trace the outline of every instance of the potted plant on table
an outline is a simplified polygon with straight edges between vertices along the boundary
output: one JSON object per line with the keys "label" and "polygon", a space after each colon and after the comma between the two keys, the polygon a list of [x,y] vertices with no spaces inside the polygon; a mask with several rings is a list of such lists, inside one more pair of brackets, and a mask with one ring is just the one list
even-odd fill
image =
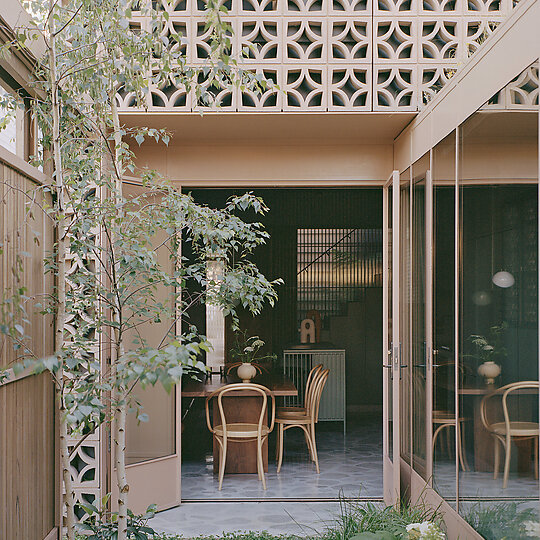
{"label": "potted plant on table", "polygon": [[474,334],[469,337],[476,349],[476,353],[471,356],[477,359],[481,362],[478,368],[478,373],[485,378],[487,384],[494,384],[496,377],[500,375],[501,371],[501,365],[495,361],[502,361],[507,356],[507,352],[505,348],[502,344],[502,338],[506,329],[506,322],[499,325],[492,326],[487,337],[482,335]]}
{"label": "potted plant on table", "polygon": [[229,373],[233,368],[237,367],[237,373],[242,382],[248,382],[259,373],[266,369],[261,365],[264,361],[277,359],[275,354],[265,354],[260,350],[264,347],[265,343],[259,336],[246,336],[246,332],[239,332],[237,336],[236,342],[234,347],[231,351],[231,357],[236,361],[229,365],[227,372]]}

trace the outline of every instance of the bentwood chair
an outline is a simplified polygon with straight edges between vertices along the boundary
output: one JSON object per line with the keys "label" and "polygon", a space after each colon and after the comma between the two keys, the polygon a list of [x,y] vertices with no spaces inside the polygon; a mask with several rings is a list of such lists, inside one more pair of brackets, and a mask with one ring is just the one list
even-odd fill
{"label": "bentwood chair", "polygon": [[[432,455],[434,456],[437,439],[445,431],[447,434],[447,444],[449,452],[451,448],[448,431],[455,427],[458,441],[457,449],[459,462],[462,470],[467,472],[469,469],[465,449],[465,435],[464,424],[468,418],[460,416],[456,419],[455,413],[452,409],[448,409],[448,396],[453,400],[455,390],[454,385],[449,386],[449,381],[453,381],[454,377],[455,366],[454,362],[443,362],[434,366],[434,377],[433,384],[435,393],[434,398],[434,409],[432,415],[432,424],[434,428],[432,439]],[[463,379],[464,368],[459,365],[460,380]]]}
{"label": "bentwood chair", "polygon": [[[224,386],[207,397],[205,404],[207,426],[212,433],[219,446],[219,489],[221,491],[226,463],[228,442],[257,442],[257,465],[258,477],[266,491],[266,482],[264,473],[263,452],[263,446],[274,426],[275,420],[275,398],[272,392],[262,385],[251,383],[237,383]],[[235,423],[227,422],[227,415],[223,403],[223,399],[226,395],[230,397],[240,393],[244,394],[248,392],[261,396],[261,405],[258,423]],[[217,402],[213,405],[218,407],[220,424],[212,425],[210,417],[209,403],[213,398]],[[264,421],[268,403],[268,395],[271,400],[271,421],[269,427]]]}
{"label": "bentwood chair", "polygon": [[[524,394],[538,394],[539,386],[539,381],[521,381],[506,385],[487,395],[482,399],[480,412],[481,420],[486,430],[490,432],[494,439],[494,479],[498,477],[500,458],[500,444],[505,449],[505,457],[503,483],[503,488],[507,488],[511,456],[511,446],[513,438],[528,439],[534,439],[535,460],[535,478],[538,479],[538,459],[540,426],[538,422],[516,419],[517,414],[515,410],[509,411],[508,400]],[[504,420],[492,423],[489,418],[488,405],[491,399],[500,399]],[[533,403],[534,408],[538,410],[538,403]]]}
{"label": "bentwood chair", "polygon": [[445,411],[433,411],[433,417],[432,421],[435,428],[432,440],[432,451],[434,455],[437,438],[443,430],[457,427],[458,449],[458,457],[461,469],[468,472],[469,468],[464,449],[464,432],[463,425],[466,420],[464,417],[458,417],[457,422],[453,412]]}
{"label": "bentwood chair", "polygon": [[316,447],[315,426],[318,421],[318,417],[321,395],[329,375],[329,369],[319,369],[314,372],[309,385],[306,389],[306,394],[305,409],[301,409],[295,412],[289,408],[280,410],[276,415],[276,424],[278,425],[277,444],[278,463],[277,468],[278,474],[282,464],[284,448],[284,434],[286,430],[295,427],[301,428],[304,432],[311,460],[315,462],[317,473],[320,472]]}
{"label": "bentwood chair", "polygon": [[[307,403],[310,390],[315,378],[319,373],[322,369],[322,364],[318,364],[311,369],[308,375],[306,382],[304,394],[304,406]],[[289,407],[277,407],[276,412],[277,415],[283,417],[286,415],[302,413],[305,413],[307,407],[295,406]]]}
{"label": "bentwood chair", "polygon": [[[306,405],[308,401],[312,386],[323,367],[322,364],[318,364],[311,369],[309,373],[305,384],[303,406],[297,406],[277,407],[276,412],[277,416],[284,418],[306,413]],[[276,462],[279,458],[279,436],[276,442]],[[310,452],[310,458],[311,456],[311,447],[308,439],[308,435],[306,431],[304,431],[307,446]]]}

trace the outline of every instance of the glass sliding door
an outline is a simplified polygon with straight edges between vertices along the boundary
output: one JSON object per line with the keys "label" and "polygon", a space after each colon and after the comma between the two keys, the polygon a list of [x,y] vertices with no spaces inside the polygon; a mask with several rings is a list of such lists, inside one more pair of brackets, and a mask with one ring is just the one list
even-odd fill
{"label": "glass sliding door", "polygon": [[452,132],[433,149],[432,154],[433,199],[432,203],[433,221],[433,252],[432,261],[433,283],[432,287],[433,295],[432,331],[433,341],[432,360],[432,426],[430,450],[433,464],[432,481],[433,489],[455,506],[457,479],[456,458],[456,431],[455,427],[456,395],[455,374],[456,370],[455,351],[455,259],[456,237],[455,231],[456,155],[456,133]]}
{"label": "glass sliding door", "polygon": [[410,466],[412,462],[414,434],[411,429],[413,413],[413,404],[411,368],[412,342],[411,338],[412,318],[411,302],[412,298],[412,269],[413,265],[412,250],[412,169],[409,168],[400,175],[400,182],[399,197],[400,201],[399,246],[399,262],[398,266],[400,275],[399,306],[399,344],[400,366],[399,377],[400,399],[400,416],[401,430],[400,434],[401,456],[402,460]]}
{"label": "glass sliding door", "polygon": [[383,461],[384,497],[386,504],[398,504],[400,500],[400,473],[402,418],[400,391],[402,358],[401,351],[401,315],[400,311],[401,289],[400,247],[401,239],[400,200],[401,196],[400,177],[395,170],[383,190],[383,352],[382,356],[383,376]]}
{"label": "glass sliding door", "polygon": [[[427,484],[426,498],[439,499],[431,487],[487,540],[540,537],[539,495],[540,441],[539,361],[539,134],[539,70],[537,61],[496,93],[492,98],[402,174],[400,190],[400,323],[401,363],[410,366],[401,370],[401,451],[403,460],[411,465],[411,494],[414,501]],[[461,537],[475,537],[471,528],[458,519]]]}
{"label": "glass sliding door", "polygon": [[[525,537],[526,522],[538,522],[538,306],[538,113],[533,106],[510,108],[500,102],[483,108],[470,117],[460,128],[459,151],[460,172],[459,177],[460,251],[459,286],[459,364],[457,372],[458,404],[457,418],[463,427],[456,445],[469,459],[459,472],[458,508],[461,514],[475,526],[486,527],[480,531],[486,538]],[[485,518],[496,514],[498,523],[484,524]],[[529,68],[538,81],[538,66]]]}
{"label": "glass sliding door", "polygon": [[429,152],[413,165],[411,203],[411,276],[410,283],[411,331],[410,384],[409,388],[411,405],[412,463],[415,470],[427,481],[431,475],[431,457],[427,449],[431,443],[427,440],[431,432],[430,413],[431,407],[428,389],[431,384],[430,370],[431,356],[431,266],[429,262],[431,251],[431,212],[426,211],[431,208],[429,199],[431,195],[430,170],[430,157]]}

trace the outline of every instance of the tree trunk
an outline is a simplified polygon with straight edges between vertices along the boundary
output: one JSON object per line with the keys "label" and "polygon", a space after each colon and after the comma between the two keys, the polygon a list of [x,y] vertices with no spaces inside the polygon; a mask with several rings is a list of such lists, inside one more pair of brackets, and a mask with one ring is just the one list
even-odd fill
{"label": "tree trunk", "polygon": [[[49,9],[51,13],[49,17],[49,49],[48,49],[52,106],[52,139],[55,183],[57,234],[57,272],[56,277],[57,299],[55,327],[55,352],[60,354],[64,346],[64,333],[66,314],[66,225],[64,194],[64,182],[60,138],[60,108],[58,87],[55,27],[55,18],[52,13],[55,8],[56,0],[49,0]],[[68,440],[68,426],[63,401],[63,386],[62,382],[63,374],[59,372],[56,386],[60,407],[60,446],[61,462],[65,493],[64,502],[66,510],[66,518],[67,540],[75,540],[75,516],[74,509],[75,499],[71,479]]]}
{"label": "tree trunk", "polygon": [[75,515],[74,510],[75,498],[72,483],[70,464],[68,441],[68,430],[67,423],[65,419],[65,411],[63,407],[60,407],[61,418],[60,421],[60,452],[62,472],[62,477],[65,490],[64,501],[66,512],[66,531],[68,540],[75,540]]}
{"label": "tree trunk", "polygon": [[118,540],[127,540],[127,514],[129,485],[127,481],[125,452],[126,450],[126,424],[127,408],[123,397],[122,392],[118,392],[119,401],[115,406],[115,427],[114,432],[115,456],[116,479],[118,490]]}
{"label": "tree trunk", "polygon": [[[126,473],[126,440],[127,394],[122,383],[117,380],[116,370],[113,366],[113,382],[116,388],[114,441],[116,452],[115,456],[116,476],[118,491],[118,540],[127,540],[127,515],[129,486]],[[120,124],[116,101],[116,91],[114,87],[110,96],[111,111],[113,119],[114,141],[114,172],[116,176],[114,196],[116,200],[119,213],[123,213],[123,209],[118,206],[122,199],[123,164],[121,154],[121,147],[122,139],[120,131]],[[118,326],[116,332],[116,362],[122,361],[125,352],[123,339],[122,324],[122,305],[118,304],[115,315],[116,322]],[[118,245],[118,238],[113,234],[111,250],[115,250]],[[115,268],[112,276],[118,276]],[[118,260],[114,257],[114,261]]]}

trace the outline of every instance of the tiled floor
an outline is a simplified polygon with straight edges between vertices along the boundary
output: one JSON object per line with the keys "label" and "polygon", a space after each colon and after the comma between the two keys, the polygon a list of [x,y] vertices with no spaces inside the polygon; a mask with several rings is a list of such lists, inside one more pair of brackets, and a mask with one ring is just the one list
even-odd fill
{"label": "tiled floor", "polygon": [[[507,488],[503,489],[502,471],[499,475],[498,479],[494,479],[492,472],[478,472],[470,469],[469,471],[460,471],[459,478],[459,487],[460,497],[515,499],[520,498],[538,497],[539,491],[539,485],[533,474],[526,476],[519,476],[515,473],[510,474]],[[455,498],[456,491],[455,464],[449,461],[441,461],[434,464],[433,483],[438,492],[446,498]]]}
{"label": "tiled floor", "polygon": [[317,440],[320,474],[316,473],[314,464],[309,460],[306,444],[301,429],[291,429],[286,432],[284,460],[280,474],[276,472],[272,440],[270,446],[269,471],[267,475],[267,491],[263,490],[256,474],[225,475],[222,491],[218,491],[217,476],[212,474],[212,463],[204,463],[201,459],[192,462],[186,461],[182,464],[182,496],[184,500],[271,499],[293,498],[298,499],[312,499],[316,498],[337,499],[342,495],[348,497],[382,497],[382,438],[379,417],[350,425],[345,437],[339,424],[328,425],[318,424]]}
{"label": "tiled floor", "polygon": [[159,513],[150,521],[150,525],[158,532],[165,533],[181,534],[187,538],[205,535],[217,535],[225,532],[246,531],[267,531],[273,534],[293,534],[301,536],[314,536],[332,523],[339,512],[339,503],[261,502],[219,502],[217,503],[187,503],[167,511]]}

